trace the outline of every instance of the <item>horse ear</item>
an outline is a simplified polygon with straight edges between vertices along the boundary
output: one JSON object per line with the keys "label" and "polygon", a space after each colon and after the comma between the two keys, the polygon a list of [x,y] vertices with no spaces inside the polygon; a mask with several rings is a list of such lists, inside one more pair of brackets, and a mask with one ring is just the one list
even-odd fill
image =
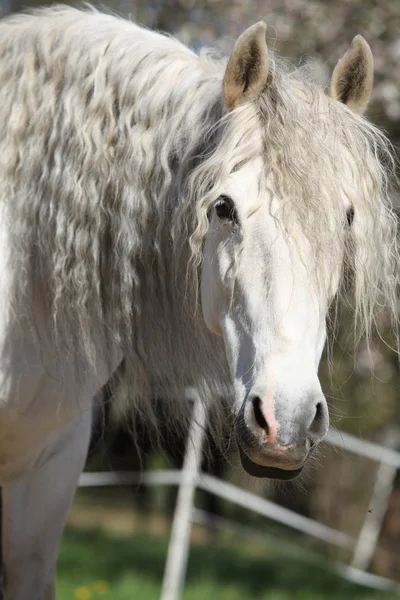
{"label": "horse ear", "polygon": [[361,35],[357,35],[353,40],[350,47],[344,55],[338,62],[333,72],[329,90],[329,95],[345,104],[356,113],[361,114],[366,110],[370,98],[372,87],[374,66],[372,53],[370,47],[366,41]]}
{"label": "horse ear", "polygon": [[228,62],[223,81],[223,95],[225,104],[228,110],[232,110],[243,103],[251,101],[261,94],[266,85],[269,67],[268,51],[265,38],[266,30],[266,22],[260,21],[248,29],[237,39],[231,56]]}

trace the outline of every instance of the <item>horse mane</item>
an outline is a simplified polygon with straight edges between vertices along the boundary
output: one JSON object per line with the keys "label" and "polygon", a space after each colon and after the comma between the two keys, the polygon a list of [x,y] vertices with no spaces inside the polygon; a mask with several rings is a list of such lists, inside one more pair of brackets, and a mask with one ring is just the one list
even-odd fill
{"label": "horse mane", "polygon": [[[227,367],[222,342],[206,332],[197,304],[198,275],[209,211],[229,173],[251,158],[262,155],[265,165],[265,185],[282,198],[281,217],[289,236],[302,229],[326,264],[344,255],[354,288],[355,316],[368,336],[377,313],[386,305],[397,323],[397,260],[396,223],[387,194],[387,178],[393,164],[389,141],[372,125],[332,99],[310,78],[309,69],[292,69],[272,54],[268,87],[259,99],[226,115],[221,92],[226,59],[214,59],[207,51],[198,56],[176,40],[145,30],[130,22],[89,9],[81,10],[61,6],[5,19],[0,23],[0,201],[10,203],[14,225],[13,269],[24,276],[16,278],[16,293],[25,312],[29,297],[39,298],[47,307],[60,354],[84,357],[89,368],[95,365],[99,350],[115,343],[125,355],[131,393],[137,400],[179,389],[175,386],[194,383],[210,395],[229,394]],[[338,235],[333,224],[344,223],[343,193],[351,200],[356,215],[350,235]]]}
{"label": "horse mane", "polygon": [[130,395],[145,407],[148,396],[177,395],[183,384],[203,383],[209,393],[209,382],[214,382],[213,394],[219,394],[227,369],[222,351],[222,365],[210,355],[208,347],[223,348],[219,340],[212,343],[192,302],[182,311],[182,295],[192,296],[193,288],[179,287],[175,280],[179,266],[173,263],[172,248],[180,247],[181,262],[186,269],[184,251],[188,246],[190,225],[172,226],[184,200],[188,175],[216,145],[223,106],[220,92],[223,70],[215,60],[197,56],[176,40],[145,30],[124,20],[89,9],[83,11],[61,6],[6,18],[0,25],[0,95],[1,201],[10,205],[14,241],[12,271],[26,276],[16,278],[14,296],[19,299],[21,316],[40,301],[50,318],[50,333],[63,360],[70,358],[87,371],[115,345],[124,355]]}

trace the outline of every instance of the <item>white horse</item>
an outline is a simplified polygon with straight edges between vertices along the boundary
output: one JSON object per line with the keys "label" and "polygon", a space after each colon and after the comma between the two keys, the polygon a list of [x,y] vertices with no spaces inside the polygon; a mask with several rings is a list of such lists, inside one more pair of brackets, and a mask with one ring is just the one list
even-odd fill
{"label": "white horse", "polygon": [[177,397],[186,383],[197,385],[204,397],[231,396],[235,431],[244,468],[255,476],[290,478],[296,476],[328,430],[328,411],[316,372],[325,342],[327,311],[345,279],[354,289],[355,318],[367,335],[375,315],[385,304],[396,319],[397,269],[396,225],[385,190],[391,158],[385,138],[361,116],[370,96],[373,74],[372,51],[359,35],[334,70],[329,91],[312,82],[306,69],[290,69],[267,49],[262,21],[247,30],[237,41],[229,61],[195,54],[177,41],[100,12],[59,7],[2,20],[0,28],[0,480],[3,487],[3,535],[6,600],[53,600],[57,549],[88,446],[92,398],[124,358],[127,384],[136,404],[151,417],[151,397]]}

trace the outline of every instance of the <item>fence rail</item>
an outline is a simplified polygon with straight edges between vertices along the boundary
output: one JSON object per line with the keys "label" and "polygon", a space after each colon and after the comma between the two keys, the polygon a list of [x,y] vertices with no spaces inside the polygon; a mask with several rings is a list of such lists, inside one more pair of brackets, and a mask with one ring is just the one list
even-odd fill
{"label": "fence rail", "polygon": [[338,430],[331,429],[325,439],[328,444],[369,459],[375,462],[384,463],[397,469],[400,469],[400,452],[391,449],[386,447],[369,441],[363,440],[352,435]]}
{"label": "fence rail", "polygon": [[[352,549],[356,542],[355,538],[312,520],[250,492],[206,474],[198,474],[195,480],[196,487],[268,518],[335,546],[343,548]],[[97,473],[82,473],[79,486],[84,487],[98,487],[114,485],[133,485],[142,483],[149,485],[175,485],[179,486],[184,483],[181,471],[155,471],[140,473],[136,472],[126,473],[101,472]]]}

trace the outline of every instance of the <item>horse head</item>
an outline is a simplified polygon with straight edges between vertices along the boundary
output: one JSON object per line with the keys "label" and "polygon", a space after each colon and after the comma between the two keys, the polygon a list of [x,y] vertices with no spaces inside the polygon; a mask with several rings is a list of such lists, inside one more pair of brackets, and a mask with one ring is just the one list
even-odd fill
{"label": "horse head", "polygon": [[[356,251],[351,241],[353,235],[366,237],[365,229],[371,218],[363,203],[369,192],[362,191],[360,157],[350,151],[362,139],[356,131],[365,122],[360,115],[365,109],[371,92],[373,67],[371,50],[363,37],[357,36],[334,70],[328,93],[276,66],[276,59],[269,54],[265,39],[265,23],[258,23],[246,31],[237,41],[227,65],[223,81],[223,96],[229,119],[237,119],[238,127],[247,119],[259,123],[249,144],[259,148],[250,159],[241,160],[218,187],[218,194],[209,205],[209,228],[204,242],[201,283],[202,314],[208,329],[223,339],[235,391],[236,434],[244,469],[254,476],[290,479],[298,475],[315,447],[322,441],[328,430],[329,418],[327,404],[318,377],[318,367],[326,339],[326,322],[329,309],[339,290],[344,268]],[[373,161],[373,152],[365,141],[365,151]],[[354,133],[354,139],[342,131],[348,126]],[[252,105],[254,111],[251,117],[247,111]]]}

